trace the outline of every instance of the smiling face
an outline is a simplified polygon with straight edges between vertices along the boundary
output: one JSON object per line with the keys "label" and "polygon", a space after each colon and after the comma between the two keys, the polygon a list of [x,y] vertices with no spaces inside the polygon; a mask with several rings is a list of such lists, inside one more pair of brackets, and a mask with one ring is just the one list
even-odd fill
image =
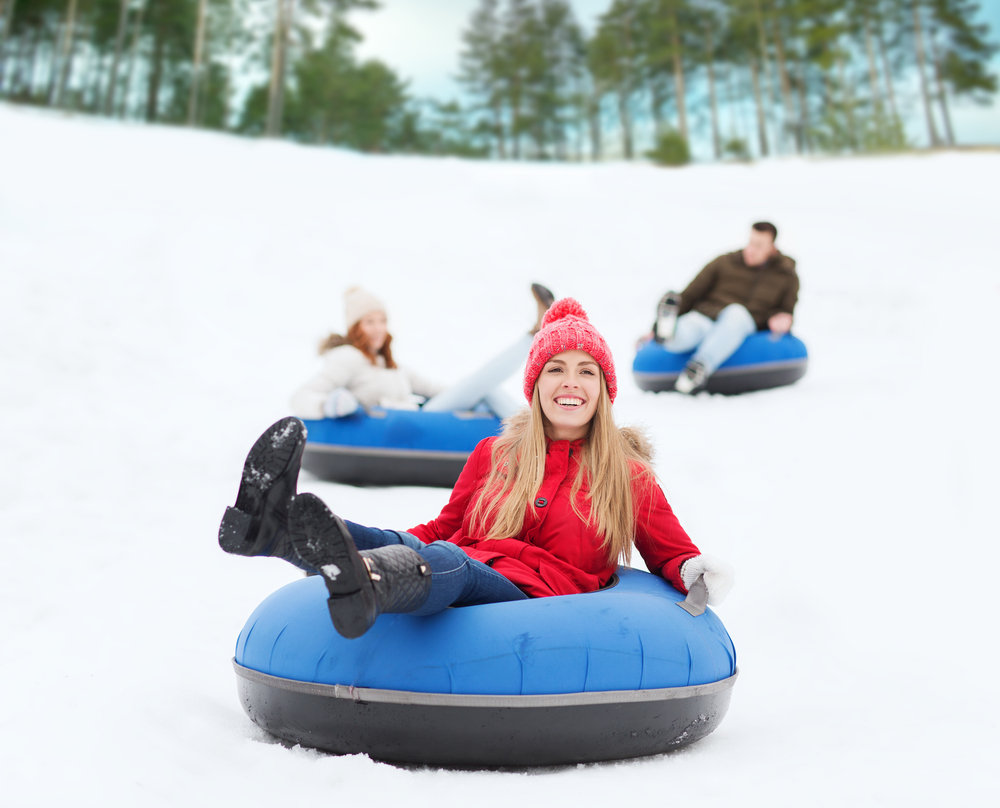
{"label": "smiling face", "polygon": [[553,440],[576,440],[584,437],[588,434],[591,421],[596,411],[601,389],[601,368],[591,355],[581,350],[570,350],[555,355],[544,365],[536,383],[541,408],[546,420],[545,429],[546,436]]}
{"label": "smiling face", "polygon": [[379,352],[385,343],[388,334],[387,327],[387,320],[386,315],[382,312],[377,311],[367,314],[358,321],[359,326],[367,341],[369,350],[374,354]]}

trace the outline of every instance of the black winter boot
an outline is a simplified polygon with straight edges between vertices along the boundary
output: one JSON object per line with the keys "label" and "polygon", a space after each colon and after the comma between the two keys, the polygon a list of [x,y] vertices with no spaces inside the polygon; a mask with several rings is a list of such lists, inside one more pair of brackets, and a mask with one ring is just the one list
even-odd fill
{"label": "black winter boot", "polygon": [[536,323],[528,333],[533,336],[540,330],[543,317],[547,311],[555,301],[554,294],[547,287],[534,282],[531,286],[531,290],[537,304],[538,310]]}
{"label": "black winter boot", "polygon": [[289,528],[295,548],[304,563],[314,568],[323,576],[329,593],[328,606],[333,624],[338,633],[349,639],[360,637],[371,628],[378,616],[383,613],[406,613],[414,611],[426,601],[431,589],[431,570],[419,553],[404,545],[395,545],[359,552],[343,520],[331,512],[320,499],[310,494],[302,494],[293,501],[289,522]]}
{"label": "black winter boot", "polygon": [[277,556],[309,572],[295,551],[288,533],[287,525],[289,509],[296,492],[296,485],[306,438],[306,428],[298,418],[281,419],[270,427],[257,439],[247,457],[235,506],[227,508],[219,528],[219,544],[226,552],[248,556]]}

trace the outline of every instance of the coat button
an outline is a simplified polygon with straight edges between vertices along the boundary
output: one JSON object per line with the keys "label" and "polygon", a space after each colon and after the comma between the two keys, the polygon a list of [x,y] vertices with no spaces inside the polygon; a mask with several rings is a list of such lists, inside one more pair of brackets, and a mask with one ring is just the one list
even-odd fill
{"label": "coat button", "polygon": [[535,500],[535,507],[543,507],[547,505],[547,499],[543,497],[540,497]]}

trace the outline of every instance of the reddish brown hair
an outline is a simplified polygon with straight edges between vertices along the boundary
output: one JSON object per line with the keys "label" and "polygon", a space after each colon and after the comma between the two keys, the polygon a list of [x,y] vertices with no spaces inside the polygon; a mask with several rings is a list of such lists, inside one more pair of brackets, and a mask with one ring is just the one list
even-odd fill
{"label": "reddish brown hair", "polygon": [[385,359],[385,368],[396,368],[397,366],[392,357],[391,348],[392,336],[387,334],[386,339],[380,350],[376,353],[371,352],[367,338],[363,332],[360,323],[356,322],[348,331],[346,337],[333,332],[321,342],[318,349],[320,355],[324,354],[334,348],[344,345],[350,345],[363,353],[374,366],[376,359],[379,354]]}

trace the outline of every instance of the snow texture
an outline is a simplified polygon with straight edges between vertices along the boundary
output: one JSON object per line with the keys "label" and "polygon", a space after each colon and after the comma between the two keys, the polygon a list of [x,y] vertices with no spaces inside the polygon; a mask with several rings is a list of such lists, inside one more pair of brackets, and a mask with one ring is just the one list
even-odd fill
{"label": "snow texture", "polygon": [[[995,243],[1000,154],[962,153],[860,159],[792,160],[660,170],[643,164],[545,165],[370,156],[174,129],[111,124],[0,105],[0,221],[2,412],[0,677],[5,688],[0,756],[5,805],[479,805],[837,806],[999,804],[996,608],[998,448],[996,334],[1000,287]],[[280,745],[248,721],[238,701],[230,659],[243,621],[267,594],[302,574],[284,561],[227,556],[216,545],[219,520],[236,495],[245,454],[264,428],[287,413],[289,394],[315,370],[318,338],[342,326],[342,292],[358,282],[387,301],[396,360],[446,384],[460,378],[534,322],[533,280],[580,301],[614,352],[622,385],[615,409],[620,422],[646,424],[658,449],[658,472],[679,519],[702,549],[734,564],[739,582],[718,612],[735,640],[741,672],[728,717],[713,736],[673,754],[626,762],[511,774],[410,769]],[[798,260],[803,287],[795,330],[811,350],[810,372],[795,386],[732,398],[641,393],[630,380],[634,340],[650,327],[660,295],[683,284],[715,254],[742,246],[750,223],[765,217],[779,224],[779,245]],[[356,489],[304,477],[300,484],[352,521],[404,529],[436,515],[449,493],[435,488]]]}

